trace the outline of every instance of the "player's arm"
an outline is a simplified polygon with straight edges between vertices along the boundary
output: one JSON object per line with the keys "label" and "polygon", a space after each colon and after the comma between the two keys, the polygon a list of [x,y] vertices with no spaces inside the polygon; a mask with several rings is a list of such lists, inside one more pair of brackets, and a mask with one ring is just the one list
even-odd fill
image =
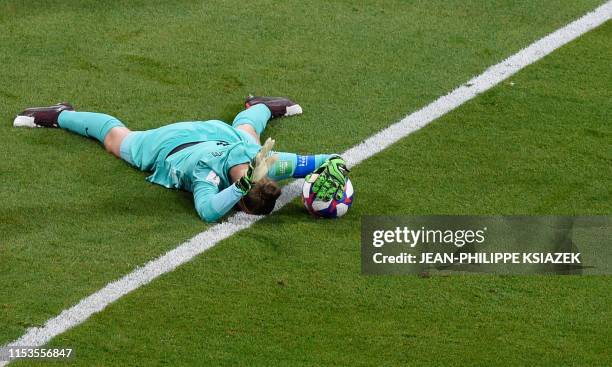
{"label": "player's arm", "polygon": [[206,166],[199,166],[194,175],[194,183],[193,187],[194,201],[196,209],[201,218],[209,223],[217,220],[223,216],[237,204],[243,196],[248,194],[255,182],[264,177],[270,166],[274,164],[276,157],[267,155],[275,141],[268,139],[263,147],[261,152],[256,157],[255,164],[249,163],[248,168],[240,179],[225,189],[219,190],[220,180],[216,173]]}
{"label": "player's arm", "polygon": [[323,165],[332,155],[327,154],[309,155],[299,155],[294,153],[278,152],[272,152],[279,157],[274,164],[269,168],[268,177],[273,180],[277,181],[290,178],[302,178],[313,172]]}
{"label": "player's arm", "polygon": [[233,208],[236,203],[242,198],[243,192],[236,183],[222,190],[219,189],[219,177],[211,170],[201,170],[196,176],[193,188],[194,202],[196,210],[201,219],[207,222],[213,222],[222,217]]}

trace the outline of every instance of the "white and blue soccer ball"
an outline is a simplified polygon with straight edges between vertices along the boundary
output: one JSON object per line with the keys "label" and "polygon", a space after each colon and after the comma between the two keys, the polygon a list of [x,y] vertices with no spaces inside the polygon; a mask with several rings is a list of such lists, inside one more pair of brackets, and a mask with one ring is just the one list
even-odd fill
{"label": "white and blue soccer ball", "polygon": [[317,174],[312,174],[304,183],[302,190],[302,199],[305,207],[314,217],[333,218],[337,218],[345,215],[352,204],[354,191],[352,184],[349,178],[346,179],[346,183],[342,195],[339,199],[334,198],[328,201],[324,201],[316,198],[316,193],[312,191],[313,185],[319,175]]}

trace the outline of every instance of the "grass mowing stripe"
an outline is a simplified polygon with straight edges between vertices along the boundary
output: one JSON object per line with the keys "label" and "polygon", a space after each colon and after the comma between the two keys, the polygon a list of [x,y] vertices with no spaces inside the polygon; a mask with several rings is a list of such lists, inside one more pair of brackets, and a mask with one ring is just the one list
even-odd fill
{"label": "grass mowing stripe", "polygon": [[[609,1],[592,12],[543,38],[486,71],[453,91],[378,133],[343,153],[352,166],[381,151],[405,136],[423,127],[432,121],[503,81],[524,67],[537,61],[551,52],[610,19],[612,12],[612,1]],[[55,336],[83,322],[93,314],[103,310],[106,306],[128,293],[148,283],[157,277],[172,270],[213,246],[220,241],[241,230],[249,227],[261,218],[238,213],[225,222],[212,227],[171,251],[87,297],[74,306],[64,311],[54,318],[47,321],[43,327],[29,329],[22,337],[6,345],[13,346],[21,345],[38,346],[45,344]],[[276,211],[285,205],[299,194],[301,181],[295,181],[284,188],[283,195],[277,204]],[[1,367],[7,362],[0,362]]]}

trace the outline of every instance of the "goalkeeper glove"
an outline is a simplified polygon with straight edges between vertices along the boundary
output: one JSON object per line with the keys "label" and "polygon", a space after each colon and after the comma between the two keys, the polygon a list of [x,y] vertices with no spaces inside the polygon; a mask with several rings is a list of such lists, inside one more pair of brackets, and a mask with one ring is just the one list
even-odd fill
{"label": "goalkeeper glove", "polygon": [[253,167],[250,163],[245,173],[239,180],[235,182],[235,186],[240,190],[243,196],[247,195],[249,191],[250,191],[252,187],[254,182],[253,179],[253,175],[254,169]]}
{"label": "goalkeeper glove", "polygon": [[327,175],[333,178],[337,182],[343,186],[346,182],[346,178],[350,170],[346,167],[346,163],[343,158],[338,155],[334,155],[329,158],[321,165],[317,171],[322,170],[327,173]]}
{"label": "goalkeeper glove", "polygon": [[278,159],[278,154],[273,154],[269,156],[268,155],[272,150],[275,143],[275,140],[268,138],[258,153],[255,158],[255,164],[253,174],[253,182],[257,182],[263,178],[267,176],[269,170],[274,164]]}
{"label": "goalkeeper glove", "polygon": [[313,178],[312,174],[317,174],[319,177],[316,177],[312,187],[313,192],[315,192],[317,198],[324,201],[329,201],[335,196],[338,200],[342,197],[347,176],[350,171],[346,166],[346,162],[339,156],[336,155],[331,157],[322,165],[310,175],[306,176],[306,180],[309,181]]}
{"label": "goalkeeper glove", "polygon": [[236,183],[236,187],[242,192],[243,196],[247,194],[255,183],[266,177],[270,167],[278,160],[278,154],[268,155],[272,149],[275,141],[270,138],[268,138],[256,156],[254,162],[250,162],[248,168],[243,176]]}

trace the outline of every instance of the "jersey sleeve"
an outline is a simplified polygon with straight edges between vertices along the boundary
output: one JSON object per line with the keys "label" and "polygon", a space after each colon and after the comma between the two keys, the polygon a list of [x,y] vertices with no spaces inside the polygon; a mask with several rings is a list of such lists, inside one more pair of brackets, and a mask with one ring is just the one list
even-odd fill
{"label": "jersey sleeve", "polygon": [[219,189],[220,180],[213,170],[200,170],[196,176],[193,187],[194,202],[196,210],[201,219],[207,222],[214,222],[230,211],[233,207],[242,197],[242,193],[234,184],[222,190]]}
{"label": "jersey sleeve", "polygon": [[302,178],[313,172],[323,164],[331,155],[327,154],[309,155],[300,155],[293,153],[279,152],[275,152],[272,154],[278,154],[279,158],[272,167],[268,170],[268,177],[273,180],[277,181],[293,177],[294,178]]}

